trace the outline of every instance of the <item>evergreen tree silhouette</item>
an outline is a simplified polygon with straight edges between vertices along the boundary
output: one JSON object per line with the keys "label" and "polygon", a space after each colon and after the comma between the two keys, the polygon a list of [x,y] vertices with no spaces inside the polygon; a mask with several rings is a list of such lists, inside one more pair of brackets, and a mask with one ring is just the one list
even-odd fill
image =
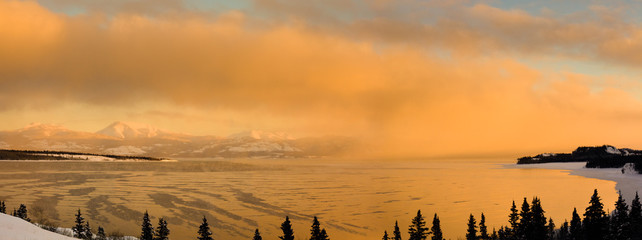
{"label": "evergreen tree silhouette", "polygon": [[490,239],[495,240],[499,239],[498,238],[498,235],[496,230],[494,227],[493,230],[491,234]]}
{"label": "evergreen tree silhouette", "polygon": [[469,219],[467,226],[468,226],[466,236],[466,240],[477,240],[477,232],[476,221],[473,215],[471,213]]}
{"label": "evergreen tree silhouette", "polygon": [[74,237],[81,239],[85,239],[86,238],[85,229],[84,218],[82,217],[80,209],[78,209],[77,214],[75,214],[76,217],[75,222],[75,226],[72,227],[73,234],[73,238]]}
{"label": "evergreen tree silhouette", "polygon": [[507,240],[511,239],[512,236],[509,233],[511,228],[502,226],[498,231],[497,234],[497,239],[502,240]]}
{"label": "evergreen tree silhouette", "polygon": [[96,239],[97,240],[107,240],[106,235],[103,228],[100,225],[97,230]]}
{"label": "evergreen tree silhouette", "polygon": [[529,236],[532,231],[532,216],[530,208],[530,206],[528,203],[526,198],[524,198],[521,209],[520,214],[520,220],[517,229],[515,230],[516,234],[516,239],[528,239]]}
{"label": "evergreen tree silhouette", "polygon": [[547,233],[546,239],[554,239],[556,237],[555,226],[555,225],[552,218],[549,217],[548,224],[546,225]]}
{"label": "evergreen tree silhouette", "polygon": [[94,239],[93,238],[93,233],[92,233],[89,221],[86,221],[85,224],[85,239],[90,240]]}
{"label": "evergreen tree silhouette", "polygon": [[0,201],[0,213],[6,214],[6,206],[4,201]]}
{"label": "evergreen tree silhouette", "polygon": [[576,208],[574,208],[574,210],[572,214],[572,218],[570,223],[569,238],[569,239],[574,240],[579,240],[583,239],[583,230],[582,221],[580,217],[577,212]]}
{"label": "evergreen tree silhouette", "polygon": [[565,220],[560,227],[559,231],[558,231],[555,239],[560,240],[570,240],[569,231],[569,224],[567,220]]}
{"label": "evergreen tree silhouette", "polygon": [[516,231],[519,227],[519,222],[520,216],[514,200],[513,199],[512,204],[512,205],[510,209],[509,220],[510,228],[506,227],[504,231],[507,236],[507,238],[516,240]]}
{"label": "evergreen tree silhouette", "polygon": [[152,225],[147,211],[145,211],[142,222],[141,227],[141,235],[140,240],[153,240],[153,227]]}
{"label": "evergreen tree silhouette", "polygon": [[321,238],[321,231],[320,224],[316,216],[314,216],[313,222],[311,226],[311,235],[310,240],[320,240]]}
{"label": "evergreen tree silhouette", "polygon": [[388,231],[384,231],[384,236],[383,234],[382,240],[390,240],[387,232]]}
{"label": "evergreen tree silhouette", "polygon": [[629,212],[628,207],[626,203],[623,199],[621,192],[619,192],[618,199],[615,204],[615,210],[612,212],[609,227],[609,239],[626,239],[630,238],[629,223]]}
{"label": "evergreen tree silhouette", "polygon": [[544,214],[544,211],[541,205],[541,201],[535,196],[532,201],[531,208],[531,223],[529,237],[528,239],[535,240],[545,240],[547,235],[547,230],[546,225],[547,223],[547,219]]}
{"label": "evergreen tree silhouette", "polygon": [[393,240],[402,240],[401,233],[399,228],[398,223],[396,220],[395,223],[393,234]]}
{"label": "evergreen tree silhouette", "polygon": [[479,232],[480,234],[479,239],[482,240],[488,240],[489,238],[489,237],[486,224],[484,223],[486,222],[485,217],[483,213],[481,213],[481,216],[479,224]]}
{"label": "evergreen tree silhouette", "polygon": [[330,240],[328,235],[325,229],[326,228],[323,228],[320,233],[319,240]]}
{"label": "evergreen tree silhouette", "polygon": [[22,204],[21,203],[15,215],[20,218],[26,221],[31,222],[31,221],[28,217],[27,209],[26,205]]}
{"label": "evergreen tree silhouette", "polygon": [[426,226],[425,227],[426,223],[422,215],[420,210],[418,210],[417,214],[412,220],[412,222],[408,230],[409,235],[409,240],[424,240],[426,239],[428,234],[429,234],[429,230]]}
{"label": "evergreen tree silhouette", "polygon": [[154,240],[168,240],[169,238],[170,231],[168,228],[167,222],[162,218],[163,217],[159,218],[158,227],[157,227],[155,232],[154,233]]}
{"label": "evergreen tree silhouette", "polygon": [[642,204],[640,203],[640,199],[637,192],[636,193],[635,197],[632,201],[631,204],[631,208],[629,214],[629,230],[631,237],[632,240],[641,240],[642,238]]}
{"label": "evergreen tree silhouette", "polygon": [[258,227],[255,231],[255,233],[253,239],[254,240],[262,240],[262,238],[260,234]]}
{"label": "evergreen tree silhouette", "polygon": [[584,214],[583,227],[584,232],[587,240],[592,240],[605,239],[608,228],[607,223],[607,219],[606,214],[603,209],[603,205],[597,192],[597,189],[595,189]]}
{"label": "evergreen tree silhouette", "polygon": [[279,236],[280,239],[283,240],[294,240],[294,234],[291,223],[288,216],[287,215],[285,220],[281,225],[281,229],[283,233],[283,236]]}
{"label": "evergreen tree silhouette", "polygon": [[431,240],[444,240],[443,235],[443,233],[441,229],[440,222],[439,218],[435,212],[433,219],[431,230],[432,235]]}
{"label": "evergreen tree silhouette", "polygon": [[208,225],[207,220],[205,216],[203,216],[203,222],[199,227],[197,240],[213,240],[212,236],[211,238],[212,233],[210,230],[209,223]]}

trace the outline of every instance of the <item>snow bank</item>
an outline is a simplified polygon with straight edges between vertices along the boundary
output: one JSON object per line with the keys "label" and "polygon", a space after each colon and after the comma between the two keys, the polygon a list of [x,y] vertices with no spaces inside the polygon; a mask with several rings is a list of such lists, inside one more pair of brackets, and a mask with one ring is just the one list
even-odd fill
{"label": "snow bank", "polygon": [[4,214],[0,213],[0,240],[72,240],[76,239],[48,231],[41,228],[37,226],[25,221],[19,218]]}

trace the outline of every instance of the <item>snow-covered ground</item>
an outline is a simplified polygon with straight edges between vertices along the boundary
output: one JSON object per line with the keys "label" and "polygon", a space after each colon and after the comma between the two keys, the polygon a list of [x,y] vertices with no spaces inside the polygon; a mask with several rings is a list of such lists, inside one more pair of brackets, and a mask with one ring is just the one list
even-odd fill
{"label": "snow-covered ground", "polygon": [[[626,166],[623,168],[585,168],[585,162],[575,162],[573,163],[551,163],[533,164],[513,165],[512,167],[519,168],[529,168],[552,169],[568,170],[571,175],[576,175],[586,177],[612,181],[616,182],[616,189],[621,191],[625,199],[630,202],[634,197],[636,192],[638,192],[642,198],[642,174],[639,174],[634,171],[631,166]],[[511,167],[507,165],[506,167]]]}
{"label": "snow-covered ground", "polygon": [[0,213],[0,240],[72,240],[76,239],[48,231],[30,223],[23,220],[19,218],[4,214]]}

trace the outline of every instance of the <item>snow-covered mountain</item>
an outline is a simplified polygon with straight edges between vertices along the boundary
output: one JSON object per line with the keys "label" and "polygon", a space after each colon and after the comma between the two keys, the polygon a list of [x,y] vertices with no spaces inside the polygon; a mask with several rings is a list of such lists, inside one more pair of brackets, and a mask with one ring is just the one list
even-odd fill
{"label": "snow-covered mountain", "polygon": [[354,145],[354,139],[341,137],[307,138],[297,139],[286,133],[255,130],[242,132],[225,137],[209,136],[199,136],[177,133],[157,128],[152,125],[117,121],[94,133],[71,130],[59,125],[33,123],[23,128],[11,131],[0,131],[0,148],[11,149],[50,150],[84,152],[110,154],[161,157],[216,157],[231,158],[254,157],[278,158],[291,157],[333,156],[345,152]]}

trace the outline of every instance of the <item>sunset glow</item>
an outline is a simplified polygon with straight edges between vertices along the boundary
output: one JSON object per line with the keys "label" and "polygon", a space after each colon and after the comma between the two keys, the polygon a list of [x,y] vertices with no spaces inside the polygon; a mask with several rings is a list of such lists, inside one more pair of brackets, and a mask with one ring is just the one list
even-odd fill
{"label": "sunset glow", "polygon": [[642,148],[638,135],[642,132],[642,87],[640,65],[642,61],[642,21],[636,13],[642,5],[627,1],[593,2],[525,1],[296,1],[280,0],[236,1],[43,1],[0,1],[0,116],[3,130],[17,129],[34,122],[59,124],[71,129],[94,132],[117,120],[147,123],[163,129],[197,135],[223,136],[252,129],[286,132],[296,137],[335,135],[353,137],[363,143],[353,154],[368,156],[451,156],[484,155],[519,156],[548,151],[570,151],[577,146],[610,144],[623,147]]}

